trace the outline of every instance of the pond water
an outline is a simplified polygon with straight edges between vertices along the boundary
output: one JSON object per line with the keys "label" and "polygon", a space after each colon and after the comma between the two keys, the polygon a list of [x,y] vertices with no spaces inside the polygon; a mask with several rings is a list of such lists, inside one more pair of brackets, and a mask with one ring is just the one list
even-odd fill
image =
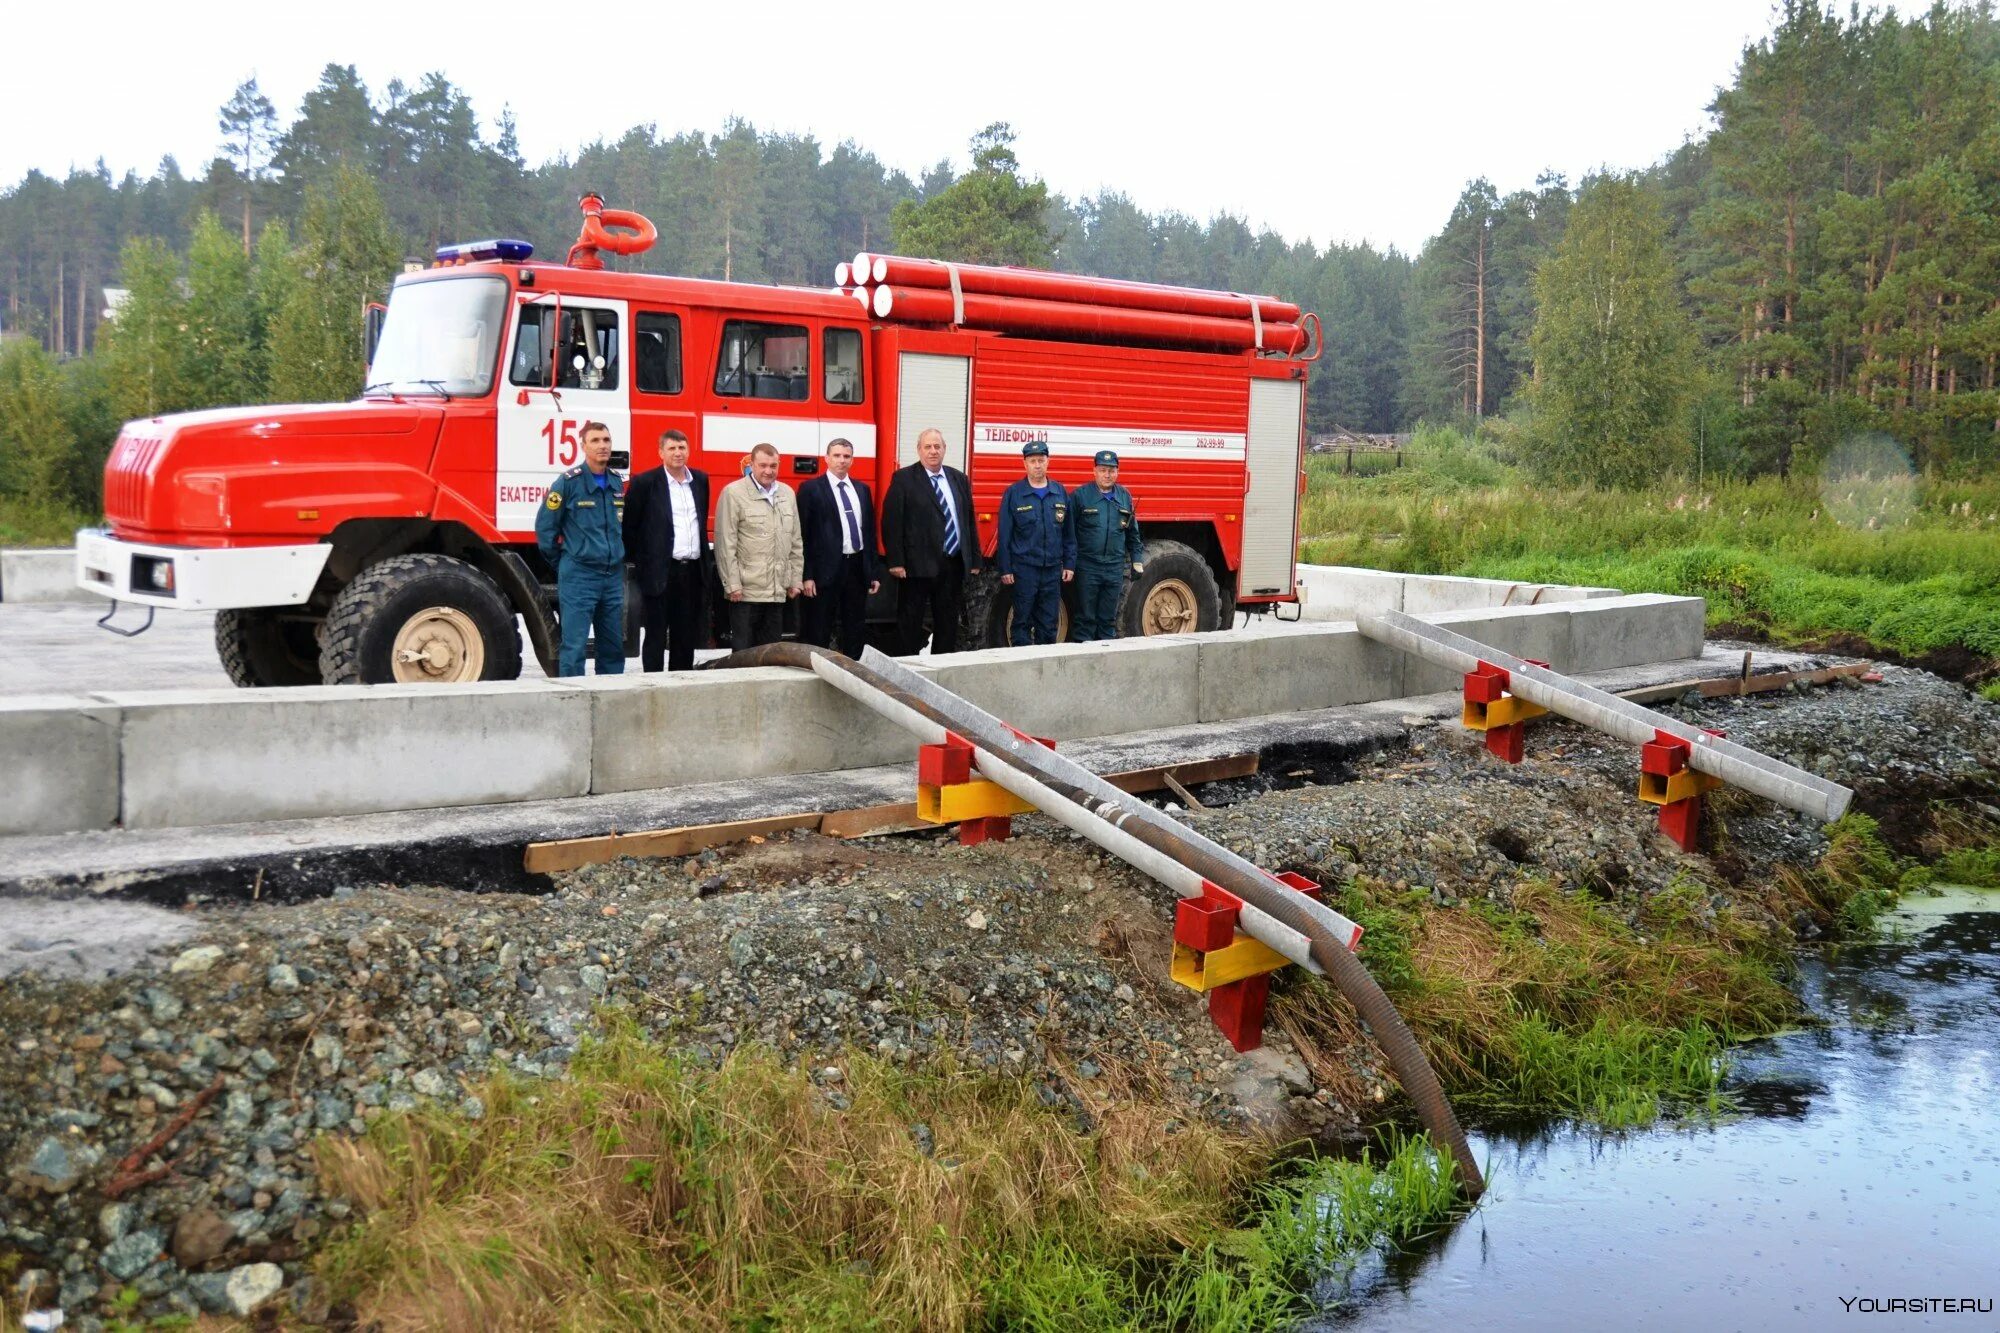
{"label": "pond water", "polygon": [[1341,1289],[1320,1293],[1341,1303],[1311,1325],[1320,1330],[1437,1329],[1781,1329],[1841,1326],[2000,1329],[2000,913],[1997,895],[1962,892],[1916,900],[1891,919],[1893,939],[1802,961],[1801,994],[1826,1027],[1776,1036],[1740,1047],[1730,1079],[1744,1113],[1721,1121],[1612,1134],[1569,1126],[1487,1127],[1472,1140],[1491,1182],[1485,1201],[1470,1217],[1405,1253],[1363,1264]]}

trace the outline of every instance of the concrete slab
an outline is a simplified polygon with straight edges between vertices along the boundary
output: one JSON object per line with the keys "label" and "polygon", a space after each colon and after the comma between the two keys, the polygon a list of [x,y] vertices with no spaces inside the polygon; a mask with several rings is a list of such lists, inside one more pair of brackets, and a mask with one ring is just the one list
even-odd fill
{"label": "concrete slab", "polygon": [[1111,735],[1199,721],[1199,640],[1212,636],[1195,635],[1017,648],[987,649],[925,660],[936,682],[1029,734],[1060,739]]}
{"label": "concrete slab", "polygon": [[0,603],[52,603],[71,602],[104,605],[104,600],[76,586],[75,551],[69,548],[0,550]]}
{"label": "concrete slab", "polygon": [[1705,637],[1705,599],[1657,594],[1636,594],[1579,606],[1572,630],[1571,673],[1603,670],[1643,662],[1661,662],[1702,656]]}
{"label": "concrete slab", "polygon": [[1350,621],[1277,628],[1263,626],[1199,636],[1200,721],[1211,722],[1341,706],[1397,697],[1403,692],[1404,655],[1361,635]]}
{"label": "concrete slab", "polygon": [[1622,595],[1618,589],[1519,582],[1450,576],[1405,576],[1403,612],[1419,615],[1478,609],[1546,605],[1552,603]]}
{"label": "concrete slab", "polygon": [[[1501,607],[1424,615],[1426,621],[1519,657],[1547,661],[1554,670],[1567,673],[1572,656],[1572,606],[1563,604],[1548,606]],[[1403,691],[1413,695],[1462,689],[1462,676],[1411,657],[1404,657]]]}
{"label": "concrete slab", "polygon": [[122,814],[126,827],[160,827],[428,808],[583,795],[589,788],[592,739],[589,697],[571,686],[521,681],[470,685],[397,685],[259,690],[198,690],[99,695],[98,700],[122,710]]}
{"label": "concrete slab", "polygon": [[1352,567],[1300,565],[1296,568],[1301,600],[1301,619],[1312,622],[1352,621],[1361,612],[1404,611],[1405,574]]}
{"label": "concrete slab", "polygon": [[[522,871],[521,849],[524,842],[728,820],[751,808],[771,815],[909,800],[910,767],[901,762],[892,766],[500,805],[188,828],[120,829],[0,838],[0,917],[25,895],[147,897],[176,905],[195,893],[247,899],[257,887],[266,901],[329,891],[340,883],[433,881],[471,890],[545,888],[547,883]],[[1064,748],[1097,773],[1280,747],[1293,763],[1302,747],[1321,748],[1333,759],[1394,744],[1420,718],[1456,720],[1460,705],[1456,689],[1449,693],[1216,725],[1209,723],[1082,742]],[[1693,677],[1734,675],[1742,646],[1709,648],[1698,663],[1657,663],[1592,674],[1587,682],[1611,691]],[[1838,658],[1759,650],[1759,664],[1774,671],[1824,665]]]}
{"label": "concrete slab", "polygon": [[82,696],[30,696],[0,700],[0,760],[7,774],[7,795],[0,799],[0,836],[109,828],[119,821],[120,709]]}
{"label": "concrete slab", "polygon": [[811,675],[791,668],[757,668],[722,672],[594,678],[576,685],[588,698],[592,718],[591,793],[606,794],[743,778],[827,771],[913,760],[917,741]]}

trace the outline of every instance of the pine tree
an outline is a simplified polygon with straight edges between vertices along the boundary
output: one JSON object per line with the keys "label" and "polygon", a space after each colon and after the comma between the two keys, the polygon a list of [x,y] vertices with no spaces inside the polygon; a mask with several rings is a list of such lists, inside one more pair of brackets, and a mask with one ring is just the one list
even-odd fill
{"label": "pine tree", "polygon": [[1500,202],[1492,185],[1484,178],[1468,183],[1443,231],[1426,245],[1418,259],[1416,277],[1417,320],[1407,392],[1410,415],[1478,419],[1495,404],[1487,386],[1494,313],[1493,229]]}
{"label": "pine tree", "polygon": [[1532,338],[1537,374],[1529,396],[1535,410],[1536,468],[1550,480],[1624,484],[1641,482],[1683,462],[1687,443],[1682,414],[1695,386],[1695,339],[1680,304],[1665,218],[1658,201],[1631,177],[1598,177],[1584,184],[1554,255],[1542,265],[1537,281],[1538,316]]}
{"label": "pine tree", "polygon": [[361,390],[364,367],[362,332],[366,303],[379,297],[397,269],[401,252],[380,197],[368,175],[352,168],[339,168],[326,188],[312,191],[307,197],[292,274],[283,280],[286,289],[270,335],[270,393],[280,401],[339,401],[354,397]]}
{"label": "pine tree", "polygon": [[1052,259],[1056,239],[1047,228],[1048,189],[1041,180],[1023,181],[1012,145],[1015,137],[1008,125],[996,121],[972,139],[972,171],[934,193],[927,192],[922,202],[906,200],[897,205],[891,218],[895,249],[901,254],[971,263],[1048,267]]}
{"label": "pine tree", "polygon": [[238,86],[229,101],[220,109],[218,127],[224,136],[224,151],[236,171],[240,184],[242,216],[241,250],[247,257],[251,248],[251,221],[252,193],[258,183],[267,176],[272,151],[278,140],[275,108],[263,94],[254,76]]}

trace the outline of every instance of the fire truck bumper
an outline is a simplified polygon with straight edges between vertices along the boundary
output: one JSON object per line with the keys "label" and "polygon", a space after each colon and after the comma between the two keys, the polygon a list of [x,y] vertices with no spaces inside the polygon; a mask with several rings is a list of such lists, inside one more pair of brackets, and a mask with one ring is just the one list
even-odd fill
{"label": "fire truck bumper", "polygon": [[159,546],[121,541],[102,529],[79,529],[76,538],[76,582],[81,589],[112,599],[171,609],[210,610],[298,605],[308,600],[333,548],[328,544],[218,548]]}

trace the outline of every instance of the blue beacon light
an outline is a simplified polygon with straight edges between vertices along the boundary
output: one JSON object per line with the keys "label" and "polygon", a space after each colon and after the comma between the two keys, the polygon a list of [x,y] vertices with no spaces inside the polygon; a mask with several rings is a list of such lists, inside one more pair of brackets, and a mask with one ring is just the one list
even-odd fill
{"label": "blue beacon light", "polygon": [[499,260],[505,262],[524,262],[533,255],[533,246],[530,242],[514,239],[489,239],[438,247],[435,253],[435,262],[442,264]]}

